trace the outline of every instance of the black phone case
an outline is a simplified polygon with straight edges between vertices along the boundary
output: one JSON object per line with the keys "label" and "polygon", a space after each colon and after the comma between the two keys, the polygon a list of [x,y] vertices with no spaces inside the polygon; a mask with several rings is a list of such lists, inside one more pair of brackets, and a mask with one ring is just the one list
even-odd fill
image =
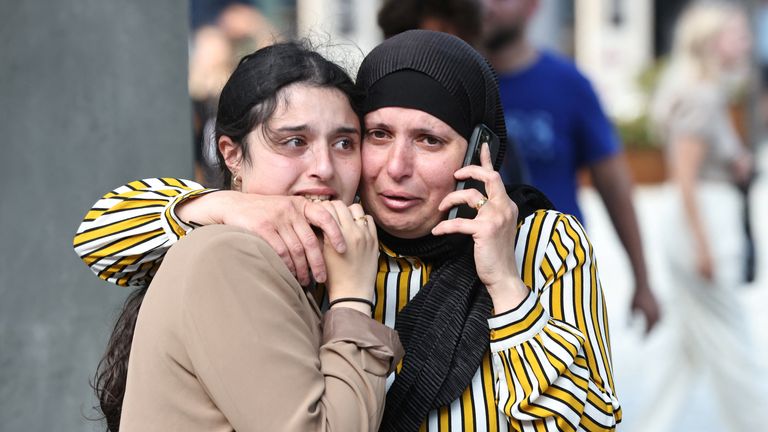
{"label": "black phone case", "polygon": [[[498,138],[492,130],[483,124],[479,124],[473,131],[470,139],[462,166],[463,167],[470,165],[481,165],[480,157],[481,143],[488,142],[491,155],[491,160],[494,161],[498,154],[500,143]],[[462,218],[472,219],[477,215],[477,211],[473,207],[463,204],[450,209],[447,219]],[[486,195],[485,187],[483,182],[473,179],[464,180],[458,181],[455,190],[463,190],[469,188],[473,188],[478,190],[484,195]]]}

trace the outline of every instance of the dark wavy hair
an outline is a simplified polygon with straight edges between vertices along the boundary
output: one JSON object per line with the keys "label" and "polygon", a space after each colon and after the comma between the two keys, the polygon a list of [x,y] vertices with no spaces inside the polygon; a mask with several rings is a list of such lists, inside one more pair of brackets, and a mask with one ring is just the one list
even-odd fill
{"label": "dark wavy hair", "polygon": [[[266,47],[244,57],[230,77],[220,96],[216,124],[216,143],[221,136],[227,136],[242,147],[244,158],[248,155],[246,136],[260,125],[265,125],[274,113],[279,101],[281,89],[293,84],[300,83],[323,88],[337,89],[346,95],[354,111],[360,115],[363,95],[343,68],[325,58],[304,43],[298,42],[285,42]],[[92,383],[99,402],[97,409],[103,414],[98,418],[106,420],[107,431],[115,432],[119,430],[122,405],[127,377],[129,356],[136,321],[147,287],[135,289],[128,297],[118,318],[108,343],[106,351],[99,364]],[[231,173],[227,170],[222,155],[216,150],[226,189],[231,187]]]}

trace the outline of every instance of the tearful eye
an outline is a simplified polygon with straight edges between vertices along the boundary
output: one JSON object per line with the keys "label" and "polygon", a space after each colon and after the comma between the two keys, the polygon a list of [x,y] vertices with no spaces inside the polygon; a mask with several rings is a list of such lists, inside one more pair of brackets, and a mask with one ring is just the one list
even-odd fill
{"label": "tearful eye", "polygon": [[434,136],[428,135],[424,135],[426,136],[421,137],[420,141],[429,146],[439,146],[443,144],[444,142],[443,140]]}
{"label": "tearful eye", "polygon": [[371,138],[379,140],[382,140],[387,138],[387,134],[385,131],[377,129],[368,130],[367,135]]}
{"label": "tearful eye", "polygon": [[334,147],[338,149],[344,150],[348,150],[353,149],[354,145],[354,141],[348,138],[344,138],[335,142]]}
{"label": "tearful eye", "polygon": [[298,137],[293,137],[283,141],[283,145],[290,147],[301,147],[306,145],[305,141],[302,139]]}

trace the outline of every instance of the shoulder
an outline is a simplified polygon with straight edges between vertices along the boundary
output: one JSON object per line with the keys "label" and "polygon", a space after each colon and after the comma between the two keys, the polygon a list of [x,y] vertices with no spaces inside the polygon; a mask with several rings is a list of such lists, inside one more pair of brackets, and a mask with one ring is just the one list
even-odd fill
{"label": "shoulder", "polygon": [[717,120],[720,116],[727,115],[726,106],[722,94],[712,86],[700,86],[696,90],[687,86],[678,90],[672,100],[668,114],[664,120],[671,133],[705,133],[717,124]]}
{"label": "shoulder", "polygon": [[539,61],[542,66],[557,72],[561,78],[570,82],[579,83],[589,85],[589,81],[582,71],[578,67],[573,60],[559,53],[547,50],[540,50],[540,59]]}
{"label": "shoulder", "polygon": [[273,319],[273,311],[282,310],[287,305],[294,311],[305,312],[307,306],[306,293],[282,261],[265,240],[243,229],[221,225],[213,225],[197,229],[171,248],[161,270],[168,272],[176,285],[170,290],[177,290],[188,323],[202,320],[209,315],[238,313],[253,317],[254,322]]}
{"label": "shoulder", "polygon": [[240,228],[222,225],[212,225],[196,229],[182,239],[169,250],[160,271],[172,274],[179,284],[186,287],[186,291],[193,290],[205,281],[222,286],[231,281],[248,280],[256,277],[262,280],[273,277],[288,282],[299,290],[298,284],[280,258],[264,239]]}
{"label": "shoulder", "polygon": [[518,230],[522,229],[529,230],[536,226],[544,224],[553,224],[557,222],[562,218],[570,216],[556,210],[548,209],[540,209],[533,212],[520,222]]}
{"label": "shoulder", "polygon": [[240,228],[223,225],[211,225],[196,229],[182,239],[169,251],[167,259],[171,259],[176,255],[180,255],[191,263],[197,263],[204,265],[242,256],[260,257],[269,260],[275,257],[279,258],[267,243],[260,237]]}
{"label": "shoulder", "polygon": [[715,108],[724,102],[724,98],[721,92],[713,85],[702,84],[694,86],[686,86],[680,89],[677,95],[677,106],[682,108],[703,110]]}
{"label": "shoulder", "polygon": [[550,243],[554,237],[564,234],[571,238],[576,238],[588,241],[584,229],[581,224],[575,216],[554,210],[541,209],[534,212],[523,220],[518,227],[518,238],[523,237],[528,240],[524,243],[518,241],[517,247],[525,246],[530,248],[533,242],[542,246]]}

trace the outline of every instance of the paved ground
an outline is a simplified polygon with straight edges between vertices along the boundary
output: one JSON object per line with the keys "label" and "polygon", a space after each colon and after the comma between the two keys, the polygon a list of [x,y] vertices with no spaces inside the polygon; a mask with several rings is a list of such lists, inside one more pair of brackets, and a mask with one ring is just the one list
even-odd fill
{"label": "paved ground", "polygon": [[[632,281],[630,267],[598,196],[592,189],[582,191],[580,198],[588,225],[588,231],[597,251],[603,285],[606,292],[611,330],[611,335],[618,390],[625,411],[625,422],[620,429],[632,432],[663,432],[659,431],[640,431],[632,427],[639,408],[653,390],[649,386],[655,370],[649,364],[664,361],[668,327],[662,322],[647,339],[642,334],[642,322],[630,316],[628,309]],[[768,360],[768,316],[765,312],[768,307],[768,224],[758,225],[758,219],[761,214],[763,222],[768,212],[768,151],[764,151],[757,159],[764,177],[758,180],[751,195],[753,224],[757,241],[758,253],[758,273],[756,282],[740,290],[740,300],[746,305],[755,343],[755,348],[760,354],[760,358]],[[643,186],[636,189],[635,197],[652,283],[660,298],[664,301],[669,291],[660,260],[658,235],[653,228],[658,218],[655,208],[662,190],[657,186]],[[724,430],[711,391],[704,382],[691,389],[691,409],[681,414],[678,423],[670,430],[704,432]],[[768,384],[768,374],[757,378]],[[663,303],[664,309],[675,312],[668,303]],[[767,400],[762,409],[768,409]]]}

